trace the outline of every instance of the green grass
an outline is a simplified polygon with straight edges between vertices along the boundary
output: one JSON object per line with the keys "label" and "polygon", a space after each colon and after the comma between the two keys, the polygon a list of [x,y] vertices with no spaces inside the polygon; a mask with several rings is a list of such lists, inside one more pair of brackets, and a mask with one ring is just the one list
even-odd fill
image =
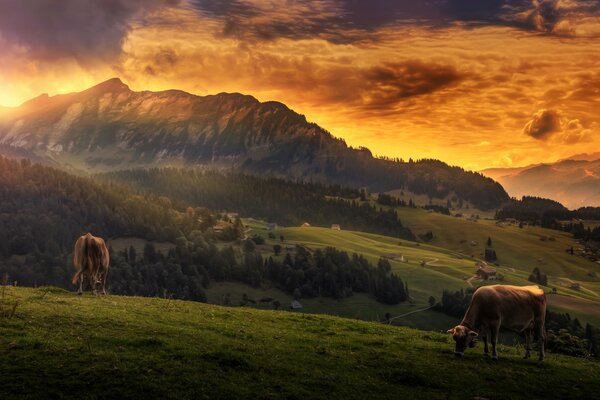
{"label": "green grass", "polygon": [[[534,267],[539,267],[553,277],[568,277],[573,280],[592,283],[597,286],[600,280],[588,277],[587,272],[591,270],[600,271],[600,266],[581,257],[568,254],[565,250],[572,246],[579,247],[569,233],[537,227],[526,226],[522,228],[513,225],[497,226],[495,220],[487,219],[482,219],[477,222],[470,221],[464,218],[451,217],[436,213],[428,213],[423,209],[397,208],[401,221],[417,234],[431,230],[434,234],[434,238],[430,244],[471,256],[483,257],[486,240],[491,236],[493,243],[493,247],[496,251],[501,264],[530,273]],[[540,241],[541,236],[552,237],[553,241]],[[471,241],[477,241],[477,246],[471,246]]]}
{"label": "green grass", "polygon": [[[302,313],[323,314],[370,321],[384,321],[386,313],[396,316],[421,309],[425,306],[415,304],[405,303],[393,306],[380,303],[366,294],[356,293],[351,297],[339,300],[327,298],[300,299],[303,309],[296,311]],[[206,291],[208,303],[222,305],[225,295],[229,295],[231,306],[239,306],[245,293],[252,300],[257,301],[265,297],[269,297],[279,301],[281,305],[280,309],[285,310],[289,309],[290,304],[293,299],[291,295],[272,287],[255,288],[245,284],[236,282],[213,282]],[[458,319],[450,317],[442,313],[430,311],[426,311],[413,314],[394,320],[394,325],[402,325],[424,330],[444,331],[458,323]],[[274,307],[269,304],[246,305],[256,309],[270,310]]]}
{"label": "green grass", "polygon": [[594,398],[600,390],[600,363],[549,353],[546,362],[523,360],[519,348],[500,346],[500,360],[496,362],[482,357],[481,348],[470,350],[463,359],[454,358],[448,335],[340,318],[278,311],[262,311],[243,308],[228,308],[197,303],[150,298],[78,296],[58,289],[7,288],[4,305],[20,300],[14,318],[0,318],[0,398],[191,398],[195,399],[266,398],[311,399],[323,398],[376,399],[420,398],[425,399],[518,398]]}

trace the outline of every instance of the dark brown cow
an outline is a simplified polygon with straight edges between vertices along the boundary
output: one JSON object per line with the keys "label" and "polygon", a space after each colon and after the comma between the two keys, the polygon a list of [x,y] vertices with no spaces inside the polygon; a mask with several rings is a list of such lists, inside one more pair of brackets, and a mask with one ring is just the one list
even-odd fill
{"label": "dark brown cow", "polygon": [[97,294],[97,286],[102,285],[102,294],[106,294],[106,283],[109,267],[109,252],[103,239],[87,233],[79,238],[75,243],[73,261],[74,265],[77,270],[72,279],[73,284],[79,283],[78,294],[82,294],[84,281],[86,277],[94,293]]}
{"label": "dark brown cow", "polygon": [[526,349],[525,358],[530,358],[532,337],[537,336],[539,343],[539,359],[544,360],[546,299],[544,291],[537,286],[526,286],[522,287],[506,285],[481,286],[474,293],[467,311],[461,323],[448,331],[456,342],[455,355],[463,356],[466,348],[475,346],[477,337],[481,334],[484,342],[484,355],[488,356],[489,352],[487,338],[489,333],[492,345],[492,358],[497,359],[498,355],[496,349],[499,329],[503,328],[525,334],[526,340]]}

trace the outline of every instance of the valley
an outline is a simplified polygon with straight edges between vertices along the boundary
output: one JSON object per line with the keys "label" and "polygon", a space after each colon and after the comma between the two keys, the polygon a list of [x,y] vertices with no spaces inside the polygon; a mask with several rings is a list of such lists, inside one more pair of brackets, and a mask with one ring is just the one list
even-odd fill
{"label": "valley", "polygon": [[[0,204],[7,211],[27,209],[33,214],[44,210],[50,220],[37,229],[45,231],[61,213],[71,229],[78,232],[82,224],[107,237],[113,259],[112,288],[113,293],[194,299],[222,305],[254,307],[262,298],[274,299],[256,307],[272,309],[275,299],[280,309],[288,309],[293,298],[293,287],[282,290],[281,283],[270,281],[265,272],[259,272],[260,278],[249,278],[270,258],[281,264],[289,252],[294,257],[298,245],[312,254],[319,249],[334,248],[349,255],[357,254],[376,266],[384,258],[392,270],[408,287],[409,299],[393,305],[382,302],[365,292],[326,297],[312,295],[300,298],[303,313],[321,313],[373,321],[407,315],[393,320],[394,324],[439,331],[455,323],[457,319],[430,308],[430,301],[440,302],[443,292],[472,289],[482,284],[499,283],[527,285],[529,276],[535,267],[547,275],[547,291],[551,310],[569,314],[584,323],[600,324],[598,309],[600,286],[597,275],[600,265],[565,251],[577,244],[570,233],[493,219],[473,207],[454,210],[448,215],[424,209],[427,204],[391,207],[377,204],[377,195],[342,187],[294,183],[277,179],[263,180],[251,176],[188,172],[181,170],[134,172],[99,175],[99,179],[77,178],[54,169],[6,159],[3,178],[8,191]],[[37,245],[48,254],[31,253],[26,244],[33,240],[25,226],[7,225],[15,232],[0,249],[4,253],[21,252],[2,261],[0,272],[23,284],[52,283],[67,289],[71,273],[68,257],[70,237],[51,234]],[[79,198],[89,186],[94,199],[102,199],[117,214],[110,214],[106,208],[99,207],[93,211],[105,216],[105,225],[95,225],[78,207],[84,207],[85,197]],[[482,281],[474,277],[478,265],[484,258],[489,239],[498,259],[488,264],[497,272],[500,281]],[[45,190],[52,202],[14,204],[10,193],[22,195]],[[263,239],[251,248],[252,259],[247,259],[245,245],[256,237]],[[262,215],[269,219],[243,218],[234,224],[232,218]],[[61,204],[75,201],[69,214]],[[22,181],[29,182],[24,193],[20,187]],[[214,213],[201,205],[220,210]],[[274,246],[282,246],[277,256]],[[194,184],[177,186],[181,181]],[[339,224],[340,230],[330,228]]]}
{"label": "valley", "polygon": [[[279,227],[270,231],[266,222],[250,218],[242,220],[249,236],[257,234],[265,239],[265,244],[257,247],[265,257],[282,258],[290,248],[292,255],[297,244],[312,250],[329,247],[363,255],[375,263],[381,257],[388,257],[393,268],[410,286],[411,302],[392,306],[384,305],[359,292],[349,298],[338,300],[324,298],[302,299],[302,312],[328,314],[373,321],[382,321],[387,313],[395,316],[427,307],[430,295],[439,301],[442,291],[466,289],[473,285],[502,283],[520,285],[530,284],[527,278],[535,266],[548,273],[548,293],[553,286],[559,294],[548,294],[550,309],[560,312],[567,312],[585,322],[600,324],[600,281],[587,275],[590,270],[600,272],[600,266],[585,259],[568,254],[564,250],[575,243],[569,234],[537,227],[496,224],[494,220],[481,219],[476,222],[466,219],[428,212],[422,209],[399,207],[398,211],[402,221],[415,232],[434,231],[434,239],[428,243],[410,241],[385,236],[345,230],[338,231],[323,227]],[[213,282],[206,290],[208,303],[237,306],[242,302],[243,293],[254,302],[264,297],[278,300],[282,309],[288,309],[293,296],[268,284],[257,288],[238,282]],[[477,261],[482,259],[487,237],[493,238],[493,245],[498,254],[497,270],[503,277],[502,281],[466,281],[475,274]],[[456,320],[441,313],[430,310],[398,319],[393,323],[428,330],[442,330]],[[123,238],[109,241],[110,245],[118,251],[133,246],[142,254],[145,240]],[[156,248],[164,253],[175,245],[167,243],[155,243]],[[281,255],[276,257],[272,247],[279,244],[283,247]],[[575,280],[582,286],[572,290],[571,285]],[[544,236],[552,236],[554,240],[541,241]],[[256,307],[271,309],[271,303]],[[279,236],[285,237],[284,243],[280,241]],[[403,261],[394,260],[401,257]]]}
{"label": "valley", "polygon": [[[444,226],[440,233],[449,232],[439,240],[454,241],[457,245],[449,249],[429,244],[400,240],[388,237],[349,231],[338,231],[327,228],[309,227],[280,228],[276,230],[276,236],[283,235],[288,245],[300,244],[311,249],[330,246],[364,255],[374,261],[383,256],[404,256],[404,261],[389,260],[393,268],[409,285],[412,303],[388,308],[374,306],[369,319],[376,319],[387,312],[397,315],[427,306],[430,295],[439,300],[443,290],[456,290],[469,288],[466,278],[473,276],[477,268],[476,261],[484,257],[479,253],[473,258],[461,252],[463,248],[460,242],[464,240],[473,241],[481,235],[489,234],[504,245],[498,246],[499,262],[496,268],[503,277],[503,281],[475,281],[474,285],[502,283],[518,285],[529,285],[528,276],[536,266],[548,272],[548,286],[557,288],[557,294],[548,294],[549,302],[553,310],[572,313],[586,321],[600,323],[600,281],[596,278],[590,278],[587,274],[588,269],[600,272],[600,265],[566,253],[563,249],[574,241],[567,234],[559,235],[556,241],[546,242],[539,241],[539,235],[556,234],[546,229],[532,227],[508,229],[496,227],[494,221],[465,222],[466,226],[475,225],[482,230],[467,230],[462,222],[452,217],[428,213],[421,210],[406,211],[405,217],[413,213],[418,216],[428,216],[430,221],[422,226],[428,229]],[[582,287],[590,289],[590,291],[572,289],[562,281],[569,276],[581,283]],[[269,240],[265,225],[252,221],[248,225]],[[433,320],[430,325],[420,323],[419,328],[428,329],[439,325]],[[548,262],[539,262],[537,255],[545,255]],[[438,313],[433,313],[432,319],[437,318]],[[271,239],[271,243],[277,243],[278,239]],[[510,257],[502,257],[505,251]],[[582,304],[580,311],[576,304]],[[570,301],[561,300],[566,296]],[[409,317],[406,324],[411,325]],[[472,252],[475,246],[469,246]],[[427,262],[435,259],[435,263]]]}

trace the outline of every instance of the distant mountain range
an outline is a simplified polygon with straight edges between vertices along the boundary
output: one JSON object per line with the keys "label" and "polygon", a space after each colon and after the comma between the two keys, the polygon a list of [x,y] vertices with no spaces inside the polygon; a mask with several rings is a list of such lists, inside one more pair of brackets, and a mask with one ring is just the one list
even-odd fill
{"label": "distant mountain range", "polygon": [[207,96],[198,96],[177,90],[134,92],[116,77],[82,92],[54,96],[42,95],[26,102],[19,107],[0,110],[0,153],[10,156],[24,156],[68,170],[92,173],[127,169],[166,166],[191,167],[208,167],[222,170],[327,182],[367,188],[372,191],[384,191],[402,188],[436,198],[457,197],[483,209],[497,207],[508,200],[508,195],[499,184],[480,174],[449,166],[437,160],[424,160],[412,162],[375,158],[367,148],[350,148],[346,143],[279,102],[261,102],[248,95],[223,93]]}
{"label": "distant mountain range", "polygon": [[552,199],[558,201],[567,207],[573,209],[585,206],[600,206],[600,153],[578,155],[550,164],[541,164],[518,168],[501,168],[487,169],[480,172],[500,182],[510,195],[519,198],[525,195],[532,195]]}

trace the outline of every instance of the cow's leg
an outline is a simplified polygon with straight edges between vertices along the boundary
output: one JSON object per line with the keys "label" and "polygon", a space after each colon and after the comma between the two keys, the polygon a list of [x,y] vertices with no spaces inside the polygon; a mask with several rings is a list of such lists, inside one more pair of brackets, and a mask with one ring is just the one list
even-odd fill
{"label": "cow's leg", "polygon": [[97,295],[97,275],[95,274],[90,274],[90,281],[92,289],[94,295]]}
{"label": "cow's leg", "polygon": [[531,346],[533,331],[533,329],[527,329],[525,332],[526,349],[524,357],[526,359],[530,358],[531,354]]}
{"label": "cow's leg", "polygon": [[492,359],[496,360],[498,359],[497,348],[497,344],[499,332],[499,324],[491,324],[490,327],[492,351]]}
{"label": "cow's leg", "polygon": [[84,278],[82,273],[79,278],[79,286],[77,294],[80,295],[82,295],[83,291],[83,284]]}
{"label": "cow's leg", "polygon": [[543,321],[536,321],[536,325],[538,337],[539,349],[539,360],[543,362],[545,355],[544,347],[545,343],[545,332],[544,325]]}
{"label": "cow's leg", "polygon": [[108,268],[103,275],[102,280],[102,293],[103,295],[107,295],[106,288],[106,284],[108,273]]}
{"label": "cow's leg", "polygon": [[488,337],[489,331],[488,333],[487,327],[483,332],[482,338],[484,347],[484,356],[487,357],[489,356]]}

